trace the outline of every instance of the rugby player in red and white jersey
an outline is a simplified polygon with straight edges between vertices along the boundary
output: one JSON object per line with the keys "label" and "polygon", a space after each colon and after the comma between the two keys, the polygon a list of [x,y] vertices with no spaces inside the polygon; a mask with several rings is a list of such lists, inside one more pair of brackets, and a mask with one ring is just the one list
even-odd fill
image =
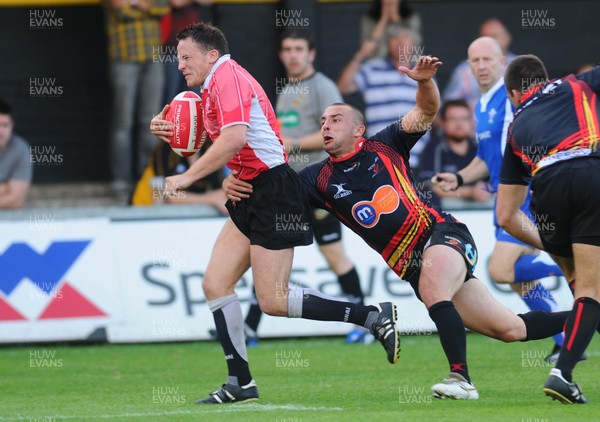
{"label": "rugby player in red and white jersey", "polygon": [[[279,135],[274,111],[262,87],[243,67],[230,58],[227,42],[222,32],[211,24],[199,23],[188,26],[178,34],[179,69],[183,74],[189,87],[203,86],[203,123],[214,145],[185,172],[165,179],[166,194],[173,194],[226,165],[254,187],[254,195],[249,199],[234,203],[230,201],[226,204],[230,215],[215,244],[203,281],[203,290],[213,317],[228,366],[228,377],[223,386],[196,403],[213,404],[258,400],[258,391],[249,369],[240,303],[234,291],[235,285],[251,265],[257,297],[262,310],[267,314],[317,320],[346,322],[366,327],[385,347],[389,363],[396,363],[399,351],[399,335],[395,327],[396,311],[392,303],[369,306],[340,301],[309,288],[289,288],[288,283],[292,263],[294,247],[312,243],[313,234],[309,224],[311,208],[298,176],[288,165],[282,142]],[[166,108],[151,121],[151,132],[163,140],[172,135],[173,124],[164,119]]]}
{"label": "rugby player in red and white jersey", "polygon": [[[364,117],[358,109],[343,103],[332,104],[323,112],[321,131],[324,147],[331,157],[319,163],[309,166],[299,173],[312,205],[325,208],[374,248],[398,276],[411,284],[418,298],[424,302],[438,331],[440,340],[450,368],[450,376],[431,387],[433,394],[437,398],[478,399],[478,392],[471,382],[467,362],[465,327],[482,334],[508,342],[541,339],[561,332],[568,313],[533,311],[518,316],[495,300],[487,289],[473,274],[477,261],[476,245],[467,227],[449,214],[439,212],[422,200],[409,163],[410,150],[433,122],[439,107],[439,92],[432,78],[441,64],[436,57],[422,56],[412,70],[402,66],[398,69],[418,82],[416,105],[409,113],[368,139],[363,138],[365,130]],[[255,189],[241,181],[229,177],[224,184],[229,200],[255,196]]]}

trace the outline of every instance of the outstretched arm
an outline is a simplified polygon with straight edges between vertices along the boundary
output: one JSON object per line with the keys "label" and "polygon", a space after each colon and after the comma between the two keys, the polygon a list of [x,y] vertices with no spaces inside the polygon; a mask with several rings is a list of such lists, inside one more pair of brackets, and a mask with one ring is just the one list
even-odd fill
{"label": "outstretched arm", "polygon": [[463,179],[462,184],[469,184],[486,179],[489,175],[489,170],[486,163],[480,157],[476,156],[467,166],[456,173],[446,173],[448,172],[437,173],[431,180],[433,184],[445,192],[456,191],[459,187],[457,175],[458,173]]}
{"label": "outstretched arm", "polygon": [[421,56],[412,70],[400,65],[398,69],[412,79],[418,82],[418,86],[416,100],[416,106],[403,117],[402,122],[402,127],[405,132],[410,133],[421,132],[429,129],[434,120],[440,105],[440,94],[436,84],[433,79],[438,69],[442,64],[437,57],[425,56]]}

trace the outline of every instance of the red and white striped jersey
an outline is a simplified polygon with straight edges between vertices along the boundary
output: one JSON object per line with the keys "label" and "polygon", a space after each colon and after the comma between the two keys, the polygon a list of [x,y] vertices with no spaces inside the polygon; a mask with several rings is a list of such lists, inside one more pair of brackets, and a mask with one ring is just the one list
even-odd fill
{"label": "red and white striped jersey", "polygon": [[222,130],[230,126],[241,124],[248,126],[246,145],[226,164],[230,169],[238,171],[241,180],[250,180],[267,170],[287,162],[287,157],[280,136],[275,112],[263,89],[250,73],[233,60],[227,55],[223,55],[214,65],[203,86],[202,103],[203,124],[211,139],[215,141],[219,136]]}

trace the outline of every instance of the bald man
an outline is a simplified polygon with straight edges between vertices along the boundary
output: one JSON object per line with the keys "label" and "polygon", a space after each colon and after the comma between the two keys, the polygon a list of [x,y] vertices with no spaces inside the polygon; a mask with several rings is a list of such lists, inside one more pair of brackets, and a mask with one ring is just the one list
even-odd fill
{"label": "bald man", "polygon": [[[443,92],[442,98],[445,101],[456,99],[465,99],[473,110],[481,95],[477,81],[471,71],[468,59],[458,65],[454,70]],[[499,44],[505,57],[504,71],[508,63],[516,56],[509,51],[509,47],[512,41],[512,36],[504,24],[498,18],[490,18],[483,22],[478,30],[481,37],[490,37],[495,39]]]}
{"label": "bald man", "polygon": [[[490,37],[480,37],[471,43],[468,49],[468,62],[482,95],[475,107],[476,133],[478,144],[477,155],[468,166],[456,173],[438,173],[432,179],[432,183],[445,191],[454,191],[463,184],[468,184],[489,178],[489,189],[491,193],[496,194],[499,182],[500,170],[508,133],[508,127],[512,121],[514,109],[507,96],[503,76],[505,57],[498,41]],[[508,283],[520,296],[530,309],[551,312],[558,310],[557,304],[549,291],[537,280],[548,276],[563,275],[558,266],[549,258],[540,258],[538,250],[508,234],[499,225],[494,211],[494,220],[496,243],[488,265],[489,277],[497,283]],[[554,336],[555,346],[545,360],[553,364],[558,358],[563,339],[563,333]],[[530,198],[529,194],[521,208],[532,219],[529,209]]]}

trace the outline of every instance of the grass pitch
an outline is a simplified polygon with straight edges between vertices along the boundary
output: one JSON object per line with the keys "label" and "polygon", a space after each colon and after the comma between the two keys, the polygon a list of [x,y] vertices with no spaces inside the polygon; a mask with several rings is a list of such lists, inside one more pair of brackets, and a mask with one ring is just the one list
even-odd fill
{"label": "grass pitch", "polygon": [[38,346],[0,348],[0,421],[17,420],[26,421],[97,420],[134,421],[371,421],[514,421],[527,422],[550,421],[600,421],[600,341],[596,335],[588,350],[589,359],[576,367],[575,376],[591,404],[585,405],[563,405],[543,395],[542,388],[550,368],[542,360],[551,347],[551,340],[523,343],[507,344],[471,333],[468,337],[470,371],[480,395],[479,401],[457,401],[432,399],[430,386],[445,377],[448,371],[437,335],[403,337],[399,364],[389,365],[381,345],[345,345],[342,338],[283,340],[262,340],[258,347],[249,349],[252,372],[258,384],[261,398],[258,402],[223,406],[196,406],[194,401],[220,386],[224,380],[226,368],[220,346],[213,342],[180,343],[141,345]]}

